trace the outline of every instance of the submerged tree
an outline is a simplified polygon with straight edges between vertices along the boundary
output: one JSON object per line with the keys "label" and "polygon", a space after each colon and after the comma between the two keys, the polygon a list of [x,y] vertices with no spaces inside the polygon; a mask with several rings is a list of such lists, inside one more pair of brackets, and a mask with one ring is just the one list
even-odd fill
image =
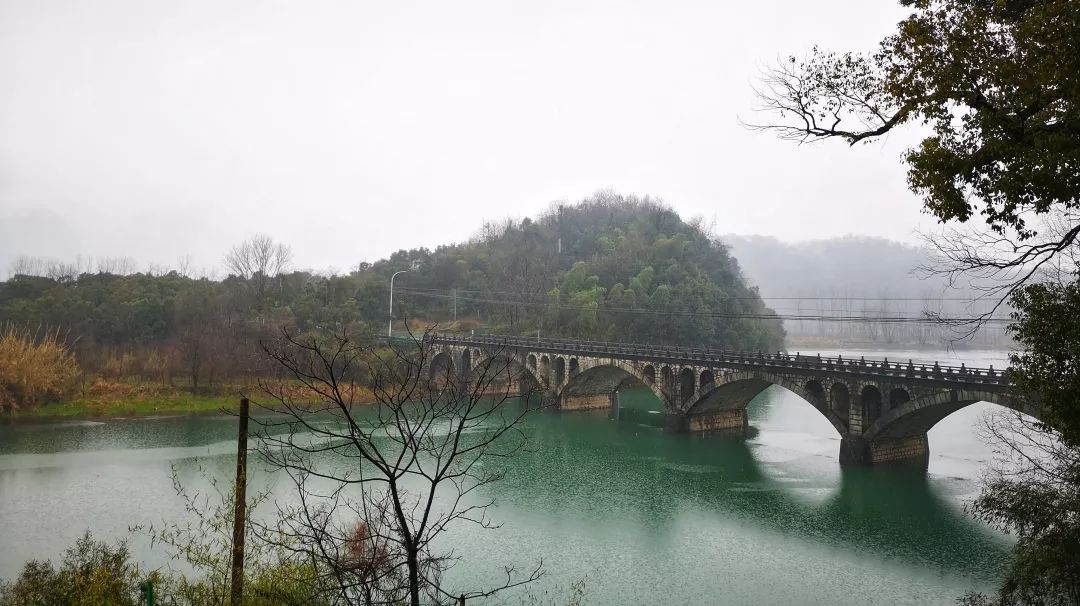
{"label": "submerged tree", "polygon": [[[852,145],[876,140],[906,125],[923,124],[931,129],[918,146],[904,153],[910,189],[922,198],[925,210],[941,221],[965,224],[930,239],[939,256],[929,271],[978,281],[996,306],[981,317],[985,320],[1007,301],[1015,308],[1012,330],[1024,350],[1012,359],[1011,376],[1017,388],[1041,399],[1041,423],[1018,423],[991,431],[1007,452],[1025,453],[1020,464],[996,468],[971,510],[1019,537],[1012,566],[995,602],[1005,604],[1076,604],[1078,599],[1080,519],[1078,506],[1080,445],[1074,432],[1080,416],[1080,349],[1074,344],[1080,299],[1076,294],[1080,272],[1074,257],[1080,230],[1080,106],[1080,4],[1074,0],[900,0],[913,11],[871,54],[837,53],[815,49],[807,59],[790,58],[766,72],[758,91],[762,107],[775,121],[750,126],[802,143],[839,139]],[[989,599],[973,596],[970,603],[990,603]]]}
{"label": "submerged tree", "polygon": [[[446,588],[443,576],[459,556],[437,542],[438,537],[458,523],[495,527],[487,513],[494,501],[482,491],[506,473],[500,461],[525,449],[528,442],[521,426],[527,414],[537,408],[528,391],[518,393],[526,375],[502,351],[495,351],[460,372],[426,336],[384,349],[372,349],[342,332],[328,338],[300,337],[284,329],[279,340],[265,346],[266,353],[287,371],[290,382],[263,385],[271,409],[285,414],[260,420],[260,450],[270,465],[285,472],[295,485],[296,503],[282,508],[278,522],[263,528],[267,537],[316,565],[326,589],[346,604],[443,604],[485,596],[538,579],[540,565],[520,574],[510,564],[499,571],[501,581],[490,587],[463,591]],[[371,388],[370,394],[360,385],[361,376]],[[374,397],[374,404],[364,405],[364,396]]]}

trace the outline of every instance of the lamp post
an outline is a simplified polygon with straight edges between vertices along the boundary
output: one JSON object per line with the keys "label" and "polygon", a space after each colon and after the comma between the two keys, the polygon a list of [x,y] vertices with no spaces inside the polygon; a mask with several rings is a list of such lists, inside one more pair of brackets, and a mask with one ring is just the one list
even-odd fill
{"label": "lamp post", "polygon": [[388,339],[392,338],[393,307],[393,290],[394,278],[399,274],[407,272],[411,270],[401,270],[392,274],[390,281],[390,289],[389,306],[390,312],[388,330]]}

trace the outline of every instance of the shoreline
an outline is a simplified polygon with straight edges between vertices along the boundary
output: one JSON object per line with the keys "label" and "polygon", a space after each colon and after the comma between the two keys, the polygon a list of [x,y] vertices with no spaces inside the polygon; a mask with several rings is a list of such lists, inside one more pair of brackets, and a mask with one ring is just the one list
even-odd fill
{"label": "shoreline", "polygon": [[[178,398],[147,398],[133,397],[105,402],[81,402],[77,400],[54,404],[46,404],[30,409],[0,413],[0,424],[46,423],[72,421],[96,421],[209,416],[217,414],[229,415],[237,412],[239,408],[239,396],[198,396],[184,399]],[[355,403],[358,407],[373,404],[373,399]],[[272,411],[276,408],[269,405],[262,407],[252,404],[263,411]]]}
{"label": "shoreline", "polygon": [[0,415],[0,421],[8,424],[27,422],[60,422],[72,420],[88,421],[133,418],[149,418],[163,416],[199,416],[220,413],[235,412],[238,408],[238,397],[228,396],[194,396],[185,398],[137,397],[131,397],[100,402],[81,401],[77,399],[58,403],[40,405],[34,408],[10,412]]}

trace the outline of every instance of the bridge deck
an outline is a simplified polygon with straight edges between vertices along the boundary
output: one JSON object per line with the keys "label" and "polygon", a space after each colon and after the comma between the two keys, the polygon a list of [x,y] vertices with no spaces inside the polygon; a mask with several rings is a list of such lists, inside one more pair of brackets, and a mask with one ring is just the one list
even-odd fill
{"label": "bridge deck", "polygon": [[658,360],[674,364],[723,367],[737,369],[814,373],[849,373],[862,376],[896,379],[954,387],[969,386],[1003,392],[1009,385],[1006,373],[989,368],[979,368],[936,364],[931,365],[860,359],[814,355],[794,355],[782,353],[745,352],[671,346],[506,336],[461,336],[438,334],[431,337],[434,343],[472,347],[526,349],[530,351],[563,355],[581,355],[650,362]]}

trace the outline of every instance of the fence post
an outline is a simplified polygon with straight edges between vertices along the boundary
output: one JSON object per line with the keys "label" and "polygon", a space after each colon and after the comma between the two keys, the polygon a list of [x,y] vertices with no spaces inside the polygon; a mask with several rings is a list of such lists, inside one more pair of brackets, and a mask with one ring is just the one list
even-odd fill
{"label": "fence post", "polygon": [[231,606],[240,606],[242,602],[244,577],[244,568],[246,501],[246,470],[249,402],[246,397],[240,400],[237,461],[235,487],[235,498],[232,565],[231,582]]}

